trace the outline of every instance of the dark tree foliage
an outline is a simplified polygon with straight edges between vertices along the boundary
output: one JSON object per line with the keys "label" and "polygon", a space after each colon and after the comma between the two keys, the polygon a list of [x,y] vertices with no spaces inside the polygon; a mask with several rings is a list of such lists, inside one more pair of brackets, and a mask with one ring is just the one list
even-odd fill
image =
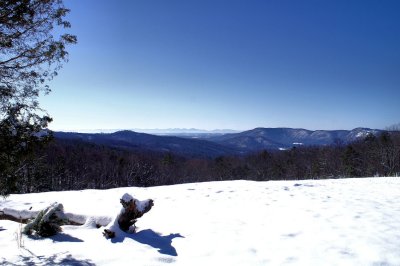
{"label": "dark tree foliage", "polygon": [[344,169],[346,176],[351,176],[358,177],[362,176],[362,163],[361,154],[357,151],[354,149],[352,145],[348,145],[345,151],[342,159],[344,165]]}
{"label": "dark tree foliage", "polygon": [[68,34],[55,34],[55,29],[70,28],[70,22],[63,20],[69,11],[65,8],[61,0],[1,0],[0,5],[0,195],[6,195],[14,190],[17,181],[24,169],[26,157],[35,146],[48,140],[48,136],[43,137],[43,131],[51,120],[47,113],[39,107],[38,98],[40,93],[47,93],[51,90],[46,83],[57,75],[57,71],[61,68],[63,62],[67,61],[68,55],[66,46],[77,42],[76,36]]}

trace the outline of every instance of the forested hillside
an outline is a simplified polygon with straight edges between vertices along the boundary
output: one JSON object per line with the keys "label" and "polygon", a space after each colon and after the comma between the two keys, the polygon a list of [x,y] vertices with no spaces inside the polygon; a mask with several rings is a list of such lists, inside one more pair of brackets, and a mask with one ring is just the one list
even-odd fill
{"label": "forested hillside", "polygon": [[21,166],[21,177],[14,191],[20,193],[59,190],[65,190],[95,188],[101,189],[124,186],[149,186],[218,180],[234,180],[238,179],[257,180],[305,179],[314,178],[318,179],[327,178],[374,176],[387,176],[400,175],[400,134],[396,132],[384,132],[378,136],[368,135],[365,139],[349,144],[337,144],[329,146],[295,147],[285,151],[272,151],[264,150],[245,156],[221,156],[213,159],[201,158],[188,158],[170,153],[143,151],[130,151],[86,142],[79,140],[54,140],[46,147],[37,149],[31,157],[25,160]]}

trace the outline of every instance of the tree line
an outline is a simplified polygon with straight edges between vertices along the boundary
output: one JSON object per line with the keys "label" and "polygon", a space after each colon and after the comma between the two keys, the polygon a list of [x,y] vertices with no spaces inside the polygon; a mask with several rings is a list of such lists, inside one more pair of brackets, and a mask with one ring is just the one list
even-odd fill
{"label": "tree line", "polygon": [[125,150],[73,140],[52,140],[48,145],[40,146],[20,165],[20,176],[13,192],[22,193],[85,189],[104,189],[127,186],[147,186],[168,185],[193,182],[218,181],[243,179],[260,181],[277,180],[341,178],[349,177],[394,176],[400,174],[400,132],[383,132],[380,136],[368,135],[365,139],[349,144],[338,142],[329,146],[294,147],[285,151],[269,151],[265,150],[244,156],[223,156],[215,158],[187,158],[171,153],[161,153],[146,151],[141,152]]}

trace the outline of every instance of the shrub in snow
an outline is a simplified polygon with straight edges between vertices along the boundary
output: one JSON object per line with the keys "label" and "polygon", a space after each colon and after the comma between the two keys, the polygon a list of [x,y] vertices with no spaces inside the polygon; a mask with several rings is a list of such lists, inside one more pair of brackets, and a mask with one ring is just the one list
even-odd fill
{"label": "shrub in snow", "polygon": [[134,198],[129,194],[125,193],[120,200],[121,205],[122,203],[122,208],[120,212],[115,219],[113,224],[107,229],[105,229],[103,233],[105,237],[110,238],[115,237],[115,231],[121,230],[127,232],[135,232],[135,224],[138,218],[142,217],[146,213],[151,209],[154,204],[152,199],[148,199],[143,201],[140,201]]}
{"label": "shrub in snow", "polygon": [[55,202],[48,207],[43,210],[39,212],[35,219],[24,227],[23,233],[29,235],[34,232],[38,235],[45,237],[51,236],[56,234],[61,231],[61,225],[66,224],[68,220],[64,213],[64,209],[62,204]]}

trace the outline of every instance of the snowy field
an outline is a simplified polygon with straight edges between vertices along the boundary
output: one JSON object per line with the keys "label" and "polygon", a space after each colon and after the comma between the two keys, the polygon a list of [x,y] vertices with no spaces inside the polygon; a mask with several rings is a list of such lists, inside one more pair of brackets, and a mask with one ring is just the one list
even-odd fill
{"label": "snowy field", "polygon": [[[92,190],[15,195],[0,200],[0,211],[24,217],[31,216],[55,201],[62,203],[69,216],[86,223],[81,226],[63,226],[63,232],[51,238],[23,237],[21,248],[15,239],[20,224],[0,219],[0,264],[11,265],[163,265],[167,264],[186,265],[400,265],[400,178],[364,178],[359,179],[288,181],[266,182],[238,181],[201,183],[147,188],[122,188],[106,190]],[[154,199],[154,208],[137,221],[138,230],[136,234],[119,234],[115,239],[105,239],[102,235],[103,228],[96,228],[95,223],[107,225],[120,210],[119,200],[124,193],[129,193],[140,200],[150,198]]]}

